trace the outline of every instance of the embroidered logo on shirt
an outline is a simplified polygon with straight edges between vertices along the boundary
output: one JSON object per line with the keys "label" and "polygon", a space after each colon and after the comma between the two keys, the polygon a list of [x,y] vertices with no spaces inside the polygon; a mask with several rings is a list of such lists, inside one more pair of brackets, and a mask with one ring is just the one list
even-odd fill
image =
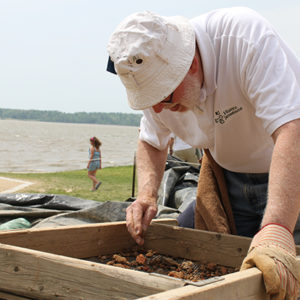
{"label": "embroidered logo on shirt", "polygon": [[232,107],[221,112],[219,110],[215,112],[215,117],[216,115],[215,122],[217,123],[224,124],[226,120],[243,109],[242,107],[232,106],[234,107]]}

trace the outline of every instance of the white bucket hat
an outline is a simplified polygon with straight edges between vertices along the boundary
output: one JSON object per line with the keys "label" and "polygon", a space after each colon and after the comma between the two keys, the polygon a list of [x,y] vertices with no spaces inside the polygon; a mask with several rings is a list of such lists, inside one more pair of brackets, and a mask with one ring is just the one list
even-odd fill
{"label": "white bucket hat", "polygon": [[151,12],[145,11],[128,16],[116,29],[111,36],[107,47],[110,57],[114,64],[115,69],[126,89],[129,105],[132,109],[139,110],[151,107],[168,97],[177,87],[182,81],[186,75],[190,67],[195,54],[195,32],[188,20],[182,17],[162,17]]}

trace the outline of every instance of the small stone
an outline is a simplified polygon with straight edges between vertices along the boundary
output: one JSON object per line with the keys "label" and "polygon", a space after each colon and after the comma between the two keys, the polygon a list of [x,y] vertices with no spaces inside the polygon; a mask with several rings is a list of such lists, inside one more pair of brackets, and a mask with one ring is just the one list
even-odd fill
{"label": "small stone", "polygon": [[128,264],[128,262],[126,258],[122,256],[115,254],[114,256],[113,254],[113,259],[118,263]]}
{"label": "small stone", "polygon": [[183,272],[179,271],[181,272],[172,271],[168,273],[168,277],[169,276],[182,279],[184,278],[184,276]]}
{"label": "small stone", "polygon": [[143,254],[139,254],[136,258],[136,262],[141,265],[145,264],[146,260],[146,258]]}
{"label": "small stone", "polygon": [[168,265],[178,266],[178,263],[173,259],[169,257],[163,257],[162,262],[163,263],[167,264]]}
{"label": "small stone", "polygon": [[181,267],[184,269],[193,269],[194,267],[194,263],[191,261],[184,261],[183,263],[182,261]]}
{"label": "small stone", "polygon": [[214,271],[215,270],[217,265],[214,263],[208,263],[207,265],[207,269],[211,271]]}
{"label": "small stone", "polygon": [[220,271],[222,275],[226,275],[228,272],[227,268],[223,266],[221,266],[220,269]]}
{"label": "small stone", "polygon": [[161,256],[159,255],[160,256],[156,256],[150,259],[149,264],[151,265],[155,265],[160,264],[162,260],[161,261]]}
{"label": "small stone", "polygon": [[148,250],[146,254],[146,257],[153,257],[153,256],[155,253],[156,252],[152,250]]}

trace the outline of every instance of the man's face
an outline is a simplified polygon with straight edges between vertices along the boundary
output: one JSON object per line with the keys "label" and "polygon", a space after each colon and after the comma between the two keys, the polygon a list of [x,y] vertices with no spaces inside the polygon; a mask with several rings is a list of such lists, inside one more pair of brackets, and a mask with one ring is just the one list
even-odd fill
{"label": "man's face", "polygon": [[182,82],[175,90],[172,97],[172,102],[167,102],[170,100],[171,94],[165,99],[152,107],[156,113],[160,113],[163,109],[167,109],[172,111],[183,112],[194,109],[198,102],[200,97],[201,83],[196,76],[190,75],[189,72]]}
{"label": "man's face", "polygon": [[[193,61],[191,68],[184,79],[178,87],[174,91],[174,92],[165,99],[152,107],[155,113],[160,113],[163,109],[167,109],[171,111],[184,112],[188,110],[194,110],[199,103],[199,99],[201,98],[201,89],[203,82],[203,74],[201,61],[197,62]],[[195,72],[195,64],[197,65]]]}

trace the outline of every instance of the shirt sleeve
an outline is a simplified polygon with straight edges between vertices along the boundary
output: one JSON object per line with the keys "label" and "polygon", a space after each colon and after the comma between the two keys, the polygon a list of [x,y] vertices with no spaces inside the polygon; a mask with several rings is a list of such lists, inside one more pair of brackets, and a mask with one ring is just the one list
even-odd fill
{"label": "shirt sleeve", "polygon": [[159,150],[161,150],[165,149],[168,145],[171,136],[171,132],[164,124],[159,117],[159,114],[154,113],[151,108],[150,108],[143,111],[143,116],[141,120],[140,127],[140,131],[139,138],[144,141],[151,145]]}
{"label": "shirt sleeve", "polygon": [[[259,40],[257,44],[249,46],[251,49],[249,62],[245,63],[245,69],[243,73],[244,77],[243,79],[245,92],[249,100],[254,107],[256,116],[262,120],[264,128],[270,135],[279,127],[285,123],[295,119],[300,118],[300,94],[299,79],[297,80],[296,75],[292,68],[300,67],[299,61],[295,56],[289,59],[282,47],[282,42],[279,37],[274,34],[268,34]],[[291,66],[291,61],[297,66]]]}

